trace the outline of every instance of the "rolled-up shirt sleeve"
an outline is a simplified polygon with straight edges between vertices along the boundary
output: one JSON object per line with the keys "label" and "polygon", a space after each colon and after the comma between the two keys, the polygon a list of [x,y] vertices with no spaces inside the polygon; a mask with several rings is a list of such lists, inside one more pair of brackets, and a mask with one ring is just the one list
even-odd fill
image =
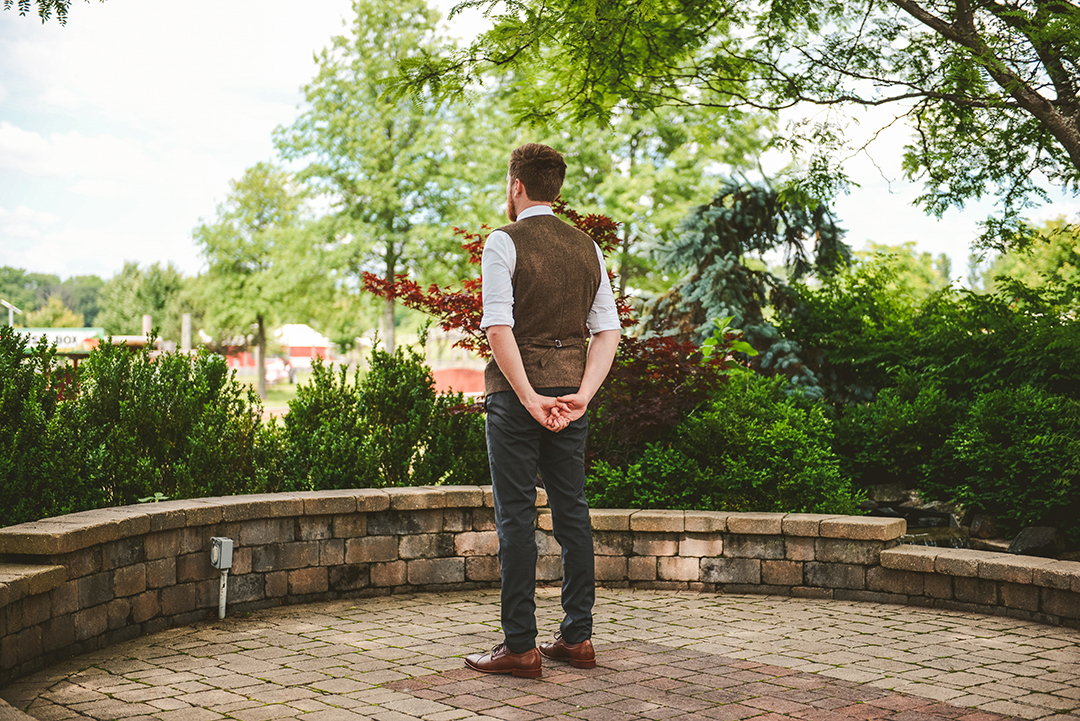
{"label": "rolled-up shirt sleeve", "polygon": [[605,261],[601,249],[596,245],[596,250],[601,270],[601,281],[587,319],[587,326],[591,334],[595,335],[600,332],[610,330],[621,330],[621,324],[611,285],[606,270]]}
{"label": "rolled-up shirt sleeve", "polygon": [[501,230],[496,230],[489,235],[485,242],[482,258],[482,277],[483,313],[480,325],[481,331],[495,325],[514,326],[512,276],[516,266],[516,248],[510,236]]}

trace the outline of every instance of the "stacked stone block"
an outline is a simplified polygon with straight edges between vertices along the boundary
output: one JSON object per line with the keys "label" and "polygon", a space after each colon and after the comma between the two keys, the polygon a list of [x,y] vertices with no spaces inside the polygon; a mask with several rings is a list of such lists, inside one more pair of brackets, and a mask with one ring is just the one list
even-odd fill
{"label": "stacked stone block", "polygon": [[[490,487],[429,487],[316,492],[188,500],[93,511],[0,529],[0,684],[67,656],[180,624],[215,617],[220,573],[209,564],[210,538],[225,535],[236,542],[227,588],[230,611],[343,597],[495,586],[499,580],[498,545]],[[598,583],[613,586],[729,593],[754,593],[928,605],[1010,614],[1049,623],[1080,626],[1080,564],[978,552],[895,545],[906,529],[903,520],[800,514],[595,509],[592,514]],[[538,581],[558,582],[563,569],[543,491],[539,492],[537,517]]]}
{"label": "stacked stone block", "polygon": [[1009,615],[1051,624],[1063,623],[1076,627],[1080,609],[1080,564],[1036,557],[960,549],[917,546],[901,546],[881,554],[880,567],[872,570],[873,590],[898,596],[887,600],[903,603],[923,603],[946,606],[963,610],[977,610],[993,607]]}

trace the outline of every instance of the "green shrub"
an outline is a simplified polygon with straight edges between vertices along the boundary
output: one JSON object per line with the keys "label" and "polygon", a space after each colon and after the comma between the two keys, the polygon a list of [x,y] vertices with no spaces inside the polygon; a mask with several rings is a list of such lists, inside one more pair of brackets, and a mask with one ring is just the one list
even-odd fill
{"label": "green shrub", "polygon": [[604,463],[592,467],[588,484],[591,503],[638,507],[666,507],[704,510],[857,513],[860,496],[840,473],[838,459],[831,450],[831,424],[822,406],[782,392],[782,378],[767,379],[751,373],[740,373],[714,391],[708,404],[678,425],[674,440],[666,444],[651,444],[643,455],[620,470]]}
{"label": "green shrub", "polygon": [[898,273],[894,262],[877,257],[873,262],[855,264],[822,279],[818,288],[796,283],[793,287],[798,299],[790,313],[778,314],[777,320],[782,337],[796,342],[803,348],[808,367],[815,373],[829,400],[835,403],[867,402],[873,399],[876,390],[893,384],[892,371],[902,363],[911,342],[917,302],[910,294],[897,292]]}
{"label": "green shrub", "polygon": [[601,460],[594,464],[587,478],[586,491],[590,506],[600,508],[648,508],[695,509],[712,508],[702,497],[702,489],[707,486],[707,480],[695,461],[687,457],[679,450],[660,443],[648,444],[640,459],[628,465],[625,470],[616,468]]}
{"label": "green shrub", "polygon": [[107,343],[89,355],[77,372],[58,365],[54,350],[43,344],[29,350],[24,336],[0,327],[0,406],[0,500],[7,511],[0,521],[5,525],[111,505],[126,505],[156,494],[177,498],[257,492],[280,486],[280,436],[273,425],[262,422],[262,405],[249,387],[236,381],[222,357],[203,352],[195,356],[167,352],[153,357],[148,349],[137,351]]}
{"label": "green shrub", "polygon": [[1080,325],[1075,321],[1076,307],[1070,302],[1076,290],[1056,284],[1032,289],[1016,282],[1003,282],[1000,291],[983,296],[970,291],[932,295],[920,309],[914,323],[914,332],[904,365],[920,374],[928,374],[938,379],[953,397],[969,398],[1004,387],[1034,386],[1061,395],[1077,395],[1080,391]]}
{"label": "green shrub", "polygon": [[238,383],[222,357],[203,351],[193,356],[182,353],[163,353],[153,358],[148,348],[136,351],[105,343],[82,364],[78,396],[62,404],[58,416],[67,430],[76,457],[82,459],[87,484],[102,490],[107,505],[127,505],[159,492],[173,499],[260,492],[276,484],[267,472],[279,450],[275,434],[264,429],[262,404],[249,385]]}
{"label": "green shrub", "polygon": [[366,375],[355,374],[351,384],[344,368],[334,372],[317,360],[309,383],[299,387],[285,419],[285,435],[290,461],[290,487],[313,489],[448,484],[487,484],[489,477],[482,415],[468,410],[461,394],[436,394],[431,373],[416,350],[399,348],[392,354],[375,349]]}
{"label": "green shrub", "polygon": [[1080,528],[1076,523],[1076,513],[1080,506],[1080,403],[1073,399],[1028,386],[1013,389],[1000,389],[979,396],[936,458],[923,487],[929,496],[956,502],[965,508],[993,515],[1007,535],[1013,535],[1026,525],[1051,525],[1062,529],[1074,544],[1080,543]]}
{"label": "green shrub", "polygon": [[1034,385],[1059,394],[1080,394],[1080,324],[1075,322],[1077,288],[1063,283],[1030,288],[1016,282],[1003,282],[994,294],[980,294],[967,290],[944,289],[921,299],[895,291],[896,269],[887,262],[877,261],[855,266],[823,281],[821,288],[797,287],[798,302],[792,313],[778,317],[782,335],[805,348],[807,364],[827,390],[829,400],[837,404],[870,401],[880,389],[899,385],[905,377],[932,378],[953,398],[967,398],[1005,386]]}
{"label": "green shrub", "polygon": [[370,455],[371,447],[365,440],[369,434],[359,388],[360,375],[356,374],[351,385],[347,378],[347,366],[342,366],[336,371],[315,358],[312,368],[312,374],[308,382],[297,386],[295,398],[289,402],[289,412],[284,418],[284,433],[289,472],[285,488],[289,490],[330,489],[379,486],[375,461]]}
{"label": "green shrub", "polygon": [[959,420],[961,408],[959,403],[948,398],[945,392],[935,384],[906,376],[897,387],[882,389],[874,401],[846,408],[837,423],[834,449],[841,460],[841,471],[859,487],[882,483],[898,483],[909,490],[921,486],[932,460],[953,432]]}
{"label": "green shrub", "polygon": [[74,394],[75,377],[73,371],[58,364],[55,351],[43,340],[33,348],[29,348],[27,337],[8,326],[0,326],[0,509],[0,525],[9,525],[99,506],[105,503],[102,494],[89,486],[78,471],[79,463],[70,440],[70,431],[58,417],[62,395]]}

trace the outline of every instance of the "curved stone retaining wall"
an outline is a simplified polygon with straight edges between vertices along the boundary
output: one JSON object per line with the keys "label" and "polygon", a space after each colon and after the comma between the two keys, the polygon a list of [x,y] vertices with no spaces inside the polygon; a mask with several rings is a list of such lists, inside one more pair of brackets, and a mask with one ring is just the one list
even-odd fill
{"label": "curved stone retaining wall", "polygon": [[[441,487],[357,490],[197,499],[92,511],[0,529],[0,684],[72,655],[179,624],[213,617],[217,609],[219,572],[210,565],[210,537],[225,536],[235,540],[234,563],[228,581],[229,613],[277,604],[408,591],[466,589],[498,584],[497,542],[490,487]],[[758,593],[927,605],[1013,615],[1046,623],[1080,626],[1080,564],[981,552],[895,545],[906,529],[902,519],[789,514],[597,509],[592,512],[598,582],[607,585],[709,592]],[[551,514],[543,507],[538,513],[539,581],[556,581],[561,575],[559,548],[551,533]]]}

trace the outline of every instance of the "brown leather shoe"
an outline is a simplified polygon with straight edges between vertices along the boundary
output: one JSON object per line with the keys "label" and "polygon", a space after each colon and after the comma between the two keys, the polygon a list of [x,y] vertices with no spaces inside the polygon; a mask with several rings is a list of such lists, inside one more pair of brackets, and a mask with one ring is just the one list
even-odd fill
{"label": "brown leather shoe", "polygon": [[558,634],[554,640],[540,644],[539,651],[545,657],[555,660],[569,661],[572,667],[587,669],[594,668],[596,664],[595,653],[591,640],[587,639],[577,644],[568,644]]}
{"label": "brown leather shoe", "polygon": [[542,673],[542,663],[541,656],[535,648],[527,652],[518,654],[510,652],[504,644],[500,644],[486,654],[477,653],[468,655],[465,659],[465,666],[484,673],[499,674],[511,674],[516,677],[539,678]]}

